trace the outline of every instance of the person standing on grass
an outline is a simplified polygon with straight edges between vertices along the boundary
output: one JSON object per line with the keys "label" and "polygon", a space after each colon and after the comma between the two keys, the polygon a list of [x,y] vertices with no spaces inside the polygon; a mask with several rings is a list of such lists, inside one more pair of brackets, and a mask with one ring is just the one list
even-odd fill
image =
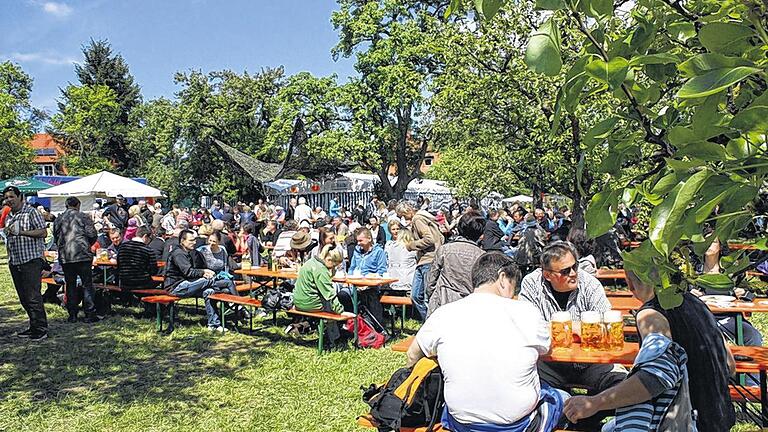
{"label": "person standing on grass", "polygon": [[427,300],[425,296],[426,280],[434,260],[436,250],[443,244],[444,238],[432,214],[424,210],[417,210],[408,202],[404,201],[397,205],[396,210],[398,216],[410,222],[414,241],[407,246],[408,250],[417,252],[418,261],[413,281],[411,296],[414,307],[417,311],[422,321],[426,319],[427,313]]}
{"label": "person standing on grass", "polygon": [[62,266],[65,282],[67,302],[66,306],[69,314],[68,322],[72,323],[77,322],[77,318],[80,300],[77,278],[79,277],[82,283],[83,294],[82,299],[86,322],[92,323],[98,321],[94,300],[94,290],[92,276],[92,266],[93,254],[90,246],[97,241],[97,234],[93,223],[88,215],[80,211],[80,200],[75,197],[68,197],[65,202],[66,210],[55,221],[53,230],[54,240],[58,249],[58,259]]}
{"label": "person standing on grass", "polygon": [[47,318],[41,293],[41,282],[43,262],[44,240],[47,234],[45,223],[41,214],[25,202],[19,189],[14,186],[8,186],[3,191],[4,202],[11,209],[6,220],[6,227],[4,231],[9,259],[9,266],[13,282],[17,292],[21,305],[28,314],[30,325],[28,329],[17,334],[18,337],[34,340],[41,340],[48,337],[47,324]]}

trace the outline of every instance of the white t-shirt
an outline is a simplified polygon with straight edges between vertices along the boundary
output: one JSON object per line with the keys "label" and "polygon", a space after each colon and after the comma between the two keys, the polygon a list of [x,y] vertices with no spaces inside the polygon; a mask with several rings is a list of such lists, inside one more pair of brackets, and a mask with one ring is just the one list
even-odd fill
{"label": "white t-shirt", "polygon": [[535,408],[539,398],[540,384],[536,365],[539,355],[548,352],[550,345],[550,326],[542,319],[538,310],[529,303],[484,293],[473,293],[465,298],[441,307],[432,314],[417,333],[416,340],[423,352],[430,357],[437,356],[444,378],[444,392],[446,404],[452,416],[461,423],[507,425],[515,422],[527,415]]}

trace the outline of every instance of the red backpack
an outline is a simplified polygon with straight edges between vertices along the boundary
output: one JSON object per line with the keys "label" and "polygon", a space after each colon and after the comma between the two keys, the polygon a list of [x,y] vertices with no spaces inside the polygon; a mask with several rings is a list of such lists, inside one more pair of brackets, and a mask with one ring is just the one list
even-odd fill
{"label": "red backpack", "polygon": [[358,333],[358,346],[365,348],[373,348],[377,349],[382,347],[385,343],[385,339],[384,335],[376,331],[362,316],[359,315],[355,318],[350,318],[344,326],[345,331],[354,332],[354,320],[357,319]]}

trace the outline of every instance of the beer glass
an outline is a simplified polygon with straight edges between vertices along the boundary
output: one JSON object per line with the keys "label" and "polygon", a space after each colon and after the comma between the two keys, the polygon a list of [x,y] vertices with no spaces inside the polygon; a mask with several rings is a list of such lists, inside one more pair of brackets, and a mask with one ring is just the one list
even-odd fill
{"label": "beer glass", "polygon": [[555,312],[551,318],[551,329],[552,341],[551,346],[553,349],[558,347],[565,348],[570,347],[573,341],[573,329],[571,316],[569,312]]}
{"label": "beer glass", "polygon": [[623,349],[624,345],[624,337],[623,320],[621,311],[611,310],[604,313],[603,319],[605,328],[605,348],[612,351],[619,351]]}
{"label": "beer glass", "polygon": [[603,345],[603,326],[600,313],[595,311],[586,311],[581,313],[581,345],[584,350],[600,350]]}

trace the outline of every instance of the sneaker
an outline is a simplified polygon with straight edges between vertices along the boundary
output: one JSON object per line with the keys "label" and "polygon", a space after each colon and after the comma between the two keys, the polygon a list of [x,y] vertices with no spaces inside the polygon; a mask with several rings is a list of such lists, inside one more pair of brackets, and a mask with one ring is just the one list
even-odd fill
{"label": "sneaker", "polygon": [[209,326],[208,329],[212,332],[224,333],[228,330],[224,328],[225,327],[218,325],[220,326]]}
{"label": "sneaker", "polygon": [[22,338],[30,338],[32,334],[32,329],[30,328],[26,330],[18,333],[17,332],[17,337]]}
{"label": "sneaker", "polygon": [[292,335],[290,334],[297,335],[298,335],[298,329],[293,325],[295,324],[290,324],[284,329],[284,333],[287,335]]}
{"label": "sneaker", "polygon": [[48,334],[47,331],[32,331],[29,337],[29,340],[34,341],[38,341],[43,340],[48,338]]}

